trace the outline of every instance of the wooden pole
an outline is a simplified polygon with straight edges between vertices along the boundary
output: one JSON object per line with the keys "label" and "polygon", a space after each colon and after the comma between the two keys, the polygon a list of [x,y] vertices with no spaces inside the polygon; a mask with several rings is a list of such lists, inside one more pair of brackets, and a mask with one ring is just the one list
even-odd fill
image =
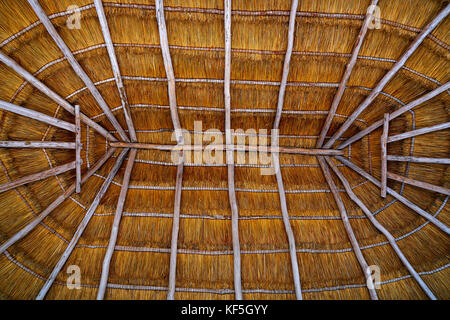
{"label": "wooden pole", "polygon": [[58,119],[36,111],[27,108],[21,107],[11,103],[5,102],[7,101],[0,100],[0,109],[1,109],[32,119],[49,124],[50,125],[64,129],[75,133],[75,125],[71,123]]}
{"label": "wooden pole", "polygon": [[317,142],[316,145],[317,148],[321,148],[333,120],[335,114],[345,90],[348,80],[355,65],[358,57],[359,52],[368,29],[369,23],[371,22],[375,8],[379,0],[372,0],[364,21],[363,22],[361,29],[355,43],[350,60],[346,67],[345,71],[336,94],[334,98],[329,112]]}
{"label": "wooden pole", "polygon": [[450,196],[450,189],[435,185],[420,181],[401,176],[394,173],[388,172],[387,175],[388,178],[394,180],[404,183],[422,188],[428,190],[444,194]]}
{"label": "wooden pole", "polygon": [[[0,61],[12,69],[21,76],[28,82],[37,89],[43,93],[59,105],[72,114],[74,114],[74,107],[68,102],[52,90],[45,85],[30,73],[22,67],[9,57],[4,54],[0,51]],[[86,124],[95,130],[100,134],[111,141],[117,141],[117,139],[105,129],[100,125],[82,113],[81,116],[81,120]]]}
{"label": "wooden pole", "polygon": [[386,85],[402,67],[410,56],[413,54],[422,42],[441,21],[446,18],[450,10],[450,4],[448,4],[430,23],[426,25],[416,38],[410,45],[400,58],[386,74],[368,96],[347,119],[344,123],[325,145],[325,148],[330,148],[335,142],[351,125],[357,118],[374,100]]}
{"label": "wooden pole", "polygon": [[380,139],[381,145],[381,197],[386,198],[387,178],[387,143],[389,128],[389,114],[385,112],[384,117],[384,122],[383,131]]}
{"label": "wooden pole", "polygon": [[374,287],[370,288],[368,283],[373,283],[370,272],[368,264],[365,259],[363,255],[349,220],[344,204],[330,172],[327,164],[323,157],[319,156],[317,158],[322,169],[325,178],[329,186],[334,198],[340,212],[342,221],[349,239],[354,251],[356,257],[359,263],[365,277],[369,293],[372,300],[378,300],[378,296]]}
{"label": "wooden pole", "polygon": [[[427,212],[416,205],[392,189],[388,187],[386,192],[392,196],[424,218],[447,234],[450,234],[450,229],[441,222]],[[337,159],[344,164],[359,174],[363,177],[371,182],[376,186],[381,187],[381,183],[375,178],[353,163],[345,158],[337,155],[336,159]]]}
{"label": "wooden pole", "polygon": [[393,249],[396,253],[399,258],[407,269],[430,299],[435,300],[437,299],[432,292],[424,282],[419,275],[412,266],[404,255],[398,246],[395,239],[387,229],[382,226],[372,214],[370,211],[356,195],[353,191],[350,185],[344,176],[334,163],[326,156],[326,160],[329,166],[331,167],[342,183],[347,193],[353,202],[354,202],[359,206],[375,228],[385,236]]}
{"label": "wooden pole", "polygon": [[136,142],[137,140],[136,134],[129,106],[125,88],[123,82],[113,44],[111,37],[109,28],[102,2],[102,0],[94,0],[94,2],[101,27],[106,46],[110,60],[115,80],[118,88],[119,94],[122,104],[125,120],[126,121],[130,137],[132,142]]}
{"label": "wooden pole", "polygon": [[444,164],[450,164],[450,159],[448,158],[437,158],[421,157],[403,156],[391,155],[387,155],[387,160],[390,161],[406,162],[423,163]]}
{"label": "wooden pole", "polygon": [[81,131],[80,110],[80,106],[76,104],[75,109],[75,115],[76,139],[75,143],[76,147],[76,193],[80,193],[81,191],[81,177],[82,179],[81,170],[82,161],[81,158],[81,151],[82,147],[81,140]]}
{"label": "wooden pole", "polygon": [[[234,153],[229,150],[226,152],[227,166],[228,192],[231,212],[233,255],[233,264],[234,282],[235,300],[243,300],[241,278],[241,260],[239,234],[239,223],[238,225],[239,214],[235,190]],[[225,36],[224,40],[225,44],[225,60],[224,83],[225,124],[226,142],[227,146],[232,144],[231,129],[231,97],[230,93],[231,73],[231,9],[232,5],[231,0],[224,0],[224,26]]]}
{"label": "wooden pole", "polygon": [[60,49],[75,72],[84,83],[94,98],[122,139],[129,142],[129,140],[125,132],[111,111],[111,110],[92,81],[75,58],[73,54],[60,36],[52,23],[43,9],[40,5],[38,0],[28,0],[28,2],[54,41]]}
{"label": "wooden pole", "polygon": [[0,141],[0,148],[32,148],[55,149],[76,149],[76,147],[75,143],[71,142],[67,142],[45,141]]}
{"label": "wooden pole", "polygon": [[100,189],[92,203],[83,219],[79,225],[72,239],[61,257],[52,271],[50,275],[44,285],[41,289],[36,299],[37,300],[43,300],[51,287],[57,276],[67,261],[90,220],[91,219],[101,200],[108,189],[112,181],[120,167],[129,149],[124,149],[119,156],[105,181],[103,183]]}
{"label": "wooden pole", "polygon": [[75,161],[57,167],[51,168],[51,169],[24,177],[17,180],[0,185],[0,193],[4,192],[22,185],[45,179],[52,176],[58,175],[62,173],[66,172],[75,168]]}
{"label": "wooden pole", "polygon": [[[450,89],[450,82],[448,82],[444,85],[442,85],[434,90],[428,93],[409,103],[390,114],[389,120],[391,121],[402,114],[423,103],[446,91]],[[381,119],[348,139],[337,147],[338,150],[341,150],[351,144],[357,141],[368,134],[372,132],[378,128],[383,125],[384,121]]]}
{"label": "wooden pole", "polygon": [[137,149],[132,149],[129,154],[127,165],[125,171],[120,193],[119,196],[113,223],[109,242],[105,256],[103,261],[102,268],[101,279],[97,296],[97,300],[103,300],[105,293],[107,285],[109,273],[111,259],[114,252],[115,247],[118,235],[120,223],[126,198],[127,196],[130,179],[136,157]]}
{"label": "wooden pole", "polygon": [[[256,152],[261,152],[261,148],[265,150],[265,152],[278,153],[300,154],[309,155],[319,155],[328,156],[344,155],[344,152],[340,150],[326,149],[317,149],[297,148],[273,146],[263,146],[241,145],[231,145],[214,145],[214,150],[219,151],[233,151]],[[149,149],[164,151],[200,151],[205,150],[208,146],[200,145],[186,145],[182,146],[178,145],[166,145],[156,144],[136,143],[114,142],[110,142],[111,147],[120,148],[126,148]]]}
{"label": "wooden pole", "polygon": [[278,129],[281,118],[287,81],[289,73],[289,68],[293,47],[295,31],[295,22],[296,14],[298,6],[298,0],[292,0],[290,14],[288,32],[288,41],[283,68],[282,80],[281,81],[278,98],[277,109],[274,122],[273,129]]}
{"label": "wooden pole", "polygon": [[447,123],[442,123],[434,126],[423,128],[407,132],[393,136],[388,137],[387,143],[388,142],[389,143],[421,135],[428,133],[446,129],[450,128],[450,122],[445,122]]}
{"label": "wooden pole", "polygon": [[[46,208],[43,212],[27,225],[15,234],[4,243],[0,247],[0,254],[1,254],[17,241],[21,239],[34,229],[37,225],[43,221],[50,213],[75,192],[76,184],[74,183],[67,189],[65,193],[60,196]],[[90,168],[88,172],[83,176],[82,183],[86,182],[108,159],[112,156],[116,149],[110,149],[102,158],[98,160],[96,164]]]}
{"label": "wooden pole", "polygon": [[[166,24],[164,14],[164,6],[162,0],[156,0],[155,3],[156,15],[158,26],[161,48],[165,69],[168,81],[169,104],[172,122],[175,130],[176,138],[178,145],[184,146],[184,140],[179,119],[176,100],[175,79],[171,57],[168,42]],[[169,272],[169,281],[167,299],[173,301],[175,292],[176,276],[177,244],[179,229],[179,222],[181,198],[181,190],[183,174],[184,162],[183,152],[179,152],[179,161],[177,169],[176,187],[174,205],[174,214],[172,230],[171,250]]]}

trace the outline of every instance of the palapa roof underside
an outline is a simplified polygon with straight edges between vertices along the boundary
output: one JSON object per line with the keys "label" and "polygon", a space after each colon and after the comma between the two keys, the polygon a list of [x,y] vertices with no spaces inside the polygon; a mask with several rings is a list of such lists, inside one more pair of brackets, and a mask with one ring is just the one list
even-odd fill
{"label": "palapa roof underside", "polygon": [[[285,229],[276,175],[260,175],[264,163],[234,166],[235,191],[237,202],[241,270],[236,270],[227,164],[197,164],[190,162],[183,168],[174,299],[235,299],[235,273],[240,271],[243,299],[296,299],[287,233]],[[314,149],[350,59],[371,0],[302,0],[298,3],[292,52],[280,126],[279,146]],[[134,163],[107,280],[105,299],[166,299],[168,292],[177,169],[168,151],[139,149]],[[303,299],[370,299],[366,279],[341,218],[341,214],[316,156],[282,153],[280,159],[287,207],[294,239]],[[175,81],[177,108],[181,127],[194,134],[194,121],[202,121],[202,130],[217,129],[225,133],[225,37],[224,0],[164,0],[164,14]],[[291,0],[233,0],[231,6],[231,128],[269,130],[273,127],[288,41]],[[106,0],[103,5],[139,143],[175,145],[166,71],[155,7],[153,0]],[[73,193],[26,235],[6,249],[0,257],[0,299],[35,299],[53,271],[123,149],[116,149],[112,157],[82,185],[81,193]],[[79,104],[82,113],[108,130],[119,142],[123,140],[27,1],[0,0],[0,50],[73,106]],[[427,24],[447,6],[447,0],[379,1],[381,28],[368,29],[327,135],[331,138],[395,64]],[[391,195],[381,198],[379,187],[332,157],[358,197],[392,236],[408,261],[437,299],[450,299],[449,235]],[[343,142],[403,106],[447,83],[450,78],[450,18],[445,17],[429,34],[380,92],[330,149],[335,149]],[[122,128],[130,134],[94,0],[39,0],[43,10],[100,93]],[[45,299],[96,299],[101,277],[129,153],[64,265],[46,294]],[[379,299],[428,299],[427,295],[389,243],[351,199],[336,175],[332,174],[366,263],[380,267],[381,285],[376,291]],[[0,193],[0,246],[37,217],[76,181],[75,169]],[[27,148],[0,148],[0,185],[74,161],[76,150]],[[0,62],[0,99],[74,124],[74,116],[5,64]],[[75,141],[75,133],[0,108],[0,141]],[[449,122],[450,97],[446,90],[389,122],[389,136]],[[446,129],[389,143],[387,152],[392,155],[450,159],[450,131]],[[447,226],[450,222],[448,195],[388,179],[388,186]],[[380,181],[382,156],[380,138],[384,130],[382,126],[343,149],[345,157]],[[448,164],[388,161],[389,172],[449,189],[450,185]],[[81,128],[83,175],[111,148],[108,140],[83,122]],[[81,289],[70,290],[66,285],[68,265],[79,265],[81,272]],[[81,8],[81,29],[69,29],[66,24],[73,3]]]}

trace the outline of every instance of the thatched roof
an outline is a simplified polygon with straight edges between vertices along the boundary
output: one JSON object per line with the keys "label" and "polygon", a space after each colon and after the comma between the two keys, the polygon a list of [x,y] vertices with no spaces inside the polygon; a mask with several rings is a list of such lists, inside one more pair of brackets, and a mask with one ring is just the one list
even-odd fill
{"label": "thatched roof", "polygon": [[[0,239],[0,299],[169,299],[373,299],[450,299],[449,229],[450,219],[448,159],[450,155],[449,114],[450,37],[447,1],[435,0],[386,1],[353,0],[263,1],[235,0],[164,0],[143,0],[28,0],[0,0]],[[177,143],[172,137],[174,129],[187,129],[186,139],[194,141],[195,121],[202,121],[202,131],[216,129],[224,133],[223,162],[215,164],[197,163],[185,152],[184,163],[174,163],[167,148]],[[260,142],[279,126],[279,146],[286,148],[268,157],[282,170],[269,176],[260,174],[268,163],[237,163],[238,154],[231,151],[229,129],[255,130]],[[365,266],[379,266],[382,282],[377,290],[367,288]],[[72,290],[66,285],[72,264],[81,268],[81,288]],[[30,148],[35,141],[64,143],[64,149],[45,147]],[[76,192],[78,166],[83,177],[80,193]],[[80,105],[81,126],[76,125],[75,106]],[[372,28],[372,17],[381,14],[378,27]],[[80,28],[68,27],[80,15]],[[408,135],[396,141],[391,137],[404,133]],[[78,4],[78,12],[67,7]],[[387,182],[386,198],[381,193]],[[415,157],[395,159],[391,156]]]}

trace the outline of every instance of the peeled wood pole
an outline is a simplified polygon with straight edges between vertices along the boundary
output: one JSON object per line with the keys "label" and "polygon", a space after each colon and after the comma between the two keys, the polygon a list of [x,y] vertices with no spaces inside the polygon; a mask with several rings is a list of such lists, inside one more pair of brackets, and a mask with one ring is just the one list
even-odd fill
{"label": "peeled wood pole", "polygon": [[381,145],[381,197],[385,198],[386,196],[387,178],[387,143],[389,128],[389,114],[385,112],[384,117],[384,122],[383,131],[380,139]]}
{"label": "peeled wood pole", "polygon": [[0,100],[0,109],[1,109],[32,119],[49,124],[50,125],[64,129],[75,133],[75,125],[71,123],[61,120],[33,110],[15,105],[2,100]]}
{"label": "peeled wood pole", "polygon": [[114,76],[118,89],[123,109],[125,120],[127,124],[128,129],[131,140],[133,142],[137,141],[136,133],[135,130],[130,110],[127,97],[119,67],[111,37],[109,28],[108,24],[102,3],[102,0],[94,0],[94,2],[101,27],[106,46],[110,60]]}
{"label": "peeled wood pole", "polygon": [[[229,199],[231,211],[232,225],[233,260],[234,285],[235,297],[236,300],[243,300],[241,280],[241,261],[239,235],[239,227],[238,222],[239,214],[235,192],[234,161],[234,155],[233,151],[229,150],[226,153],[228,181]],[[232,144],[231,129],[231,97],[230,93],[231,71],[231,7],[232,5],[231,0],[224,0],[224,14],[225,44],[225,61],[224,84],[225,123],[226,142],[227,146]]]}
{"label": "peeled wood pole", "polygon": [[136,156],[137,151],[136,149],[132,149],[129,154],[127,165],[125,171],[117,206],[115,214],[109,242],[107,250],[103,261],[101,279],[97,296],[97,300],[103,300],[105,293],[107,285],[109,273],[111,259],[113,254],[117,239],[121,219],[125,202],[127,196],[129,183],[130,179]]}
{"label": "peeled wood pole", "polygon": [[348,217],[344,204],[327,165],[325,160],[321,157],[317,157],[318,160],[324,174],[326,180],[329,186],[339,210],[341,215],[342,221],[346,230],[346,232],[351,243],[355,254],[358,261],[366,279],[366,282],[370,296],[372,300],[378,300],[378,296],[374,287],[370,288],[368,283],[373,283],[370,272],[369,267],[363,255],[350,223]]}
{"label": "peeled wood pole", "polygon": [[116,142],[110,142],[111,147],[124,148],[150,149],[154,150],[169,151],[199,151],[204,150],[208,147],[212,147],[216,151],[230,150],[231,151],[256,152],[263,152],[295,154],[333,156],[340,155],[344,155],[344,152],[340,150],[328,149],[319,149],[297,148],[274,146],[263,146],[241,145],[232,145],[234,144],[226,145],[208,145],[210,146],[202,145],[170,145],[154,144],[138,143]]}
{"label": "peeled wood pole", "polygon": [[408,162],[421,163],[445,164],[450,164],[450,159],[448,158],[436,158],[422,157],[402,156],[392,155],[388,155],[387,158],[388,161]]}
{"label": "peeled wood pole", "polygon": [[[171,117],[175,132],[178,145],[184,146],[184,140],[181,129],[177,108],[175,85],[175,79],[171,57],[168,43],[167,32],[164,14],[164,6],[162,0],[156,0],[155,3],[156,13],[162,54],[166,73],[168,81],[169,103]],[[181,198],[181,191],[184,163],[183,153],[180,152],[179,163],[178,162],[174,207],[174,214],[172,232],[171,251],[169,273],[169,281],[167,299],[174,300],[176,277],[176,265],[177,243],[179,228],[179,221]]]}
{"label": "peeled wood pole", "polygon": [[292,0],[291,4],[291,8],[289,21],[288,34],[288,42],[284,61],[282,78],[279,91],[276,114],[274,122],[274,129],[278,129],[281,117],[284,101],[286,87],[289,71],[289,67],[293,48],[295,29],[295,21],[298,4],[298,0]]}
{"label": "peeled wood pole", "polygon": [[75,109],[75,115],[76,139],[75,143],[76,147],[76,193],[80,193],[81,191],[81,167],[82,163],[81,156],[81,151],[82,147],[81,142],[81,133],[80,112],[80,106],[76,104]]}
{"label": "peeled wood pole", "polygon": [[382,233],[387,239],[393,249],[396,253],[399,258],[407,269],[430,299],[435,300],[437,299],[432,292],[428,287],[423,281],[420,276],[415,270],[404,255],[398,246],[394,238],[389,231],[380,224],[370,211],[356,195],[353,191],[350,185],[344,176],[334,163],[326,156],[326,161],[336,174],[342,183],[347,193],[352,200],[359,206],[370,221],[376,229]]}
{"label": "peeled wood pole", "polygon": [[[38,216],[31,222],[10,238],[4,243],[0,247],[0,254],[1,254],[12,245],[19,240],[25,236],[31,231],[40,223],[57,207],[74,193],[76,185],[72,184],[66,192],[60,196],[53,202]],[[111,148],[101,159],[99,159],[95,165],[91,167],[89,171],[84,175],[82,179],[82,183],[86,182],[107,160],[112,156],[116,149]]]}
{"label": "peeled wood pole", "polygon": [[450,122],[445,122],[447,123],[442,123],[434,126],[423,128],[407,132],[393,136],[388,137],[387,143],[388,142],[389,143],[409,138],[428,133],[446,129],[450,128]]}
{"label": "peeled wood pole", "polygon": [[[447,82],[446,84],[439,87],[430,92],[411,102],[402,107],[395,111],[390,114],[389,119],[391,121],[402,114],[423,103],[444,92],[450,89],[450,82]],[[382,118],[365,129],[359,132],[338,146],[337,149],[340,150],[357,141],[366,135],[383,125],[384,122]]]}
{"label": "peeled wood pole", "polygon": [[46,141],[0,141],[0,148],[32,148],[55,149],[76,149],[76,144],[72,142],[66,142]]}
{"label": "peeled wood pole", "polygon": [[388,178],[394,180],[404,183],[422,188],[428,190],[444,194],[450,196],[450,189],[435,185],[420,181],[419,181],[405,177],[389,172],[388,171],[387,176]]}
{"label": "peeled wood pole", "polygon": [[345,71],[336,94],[334,98],[329,112],[316,145],[317,148],[321,148],[323,144],[324,140],[333,120],[335,114],[345,90],[348,80],[350,77],[353,68],[356,63],[360,49],[368,29],[369,23],[371,22],[375,8],[379,0],[372,0],[371,4],[368,10],[360,31],[355,43],[350,60],[346,67]]}
{"label": "peeled wood pole", "polygon": [[75,161],[56,167],[52,168],[48,170],[27,176],[11,182],[0,185],[0,193],[4,192],[22,185],[41,180],[45,179],[52,176],[58,175],[62,173],[66,172],[75,168]]}
{"label": "peeled wood pole", "polygon": [[450,3],[420,32],[420,33],[400,58],[386,74],[372,91],[368,97],[363,101],[338,130],[325,144],[325,148],[330,148],[335,142],[351,125],[356,119],[374,100],[386,85],[402,67],[410,56],[413,54],[422,42],[428,35],[448,14],[450,10]]}
{"label": "peeled wood pole", "polygon": [[58,33],[54,26],[43,9],[40,5],[38,0],[28,0],[28,2],[54,41],[60,49],[75,72],[84,83],[94,98],[122,139],[129,142],[129,140],[125,132],[111,111],[93,82],[89,77],[75,58],[73,54],[67,46],[64,41]]}
{"label": "peeled wood pole", "polygon": [[83,219],[79,225],[73,237],[60,259],[57,263],[44,285],[41,289],[36,299],[39,300],[43,300],[48,292],[57,276],[70,256],[77,243],[98,206],[101,200],[108,189],[111,183],[117,172],[120,168],[125,157],[129,150],[130,149],[124,149],[119,156],[116,161],[108,176],[102,185],[100,189],[92,203]]}
{"label": "peeled wood pole", "polygon": [[[427,212],[416,205],[392,189],[387,186],[387,193],[389,194],[414,211],[443,231],[447,234],[450,234],[450,229],[441,222]],[[376,186],[381,187],[381,183],[375,178],[353,163],[345,158],[337,155],[336,159],[337,159],[344,164],[359,174],[363,177],[371,182]]]}

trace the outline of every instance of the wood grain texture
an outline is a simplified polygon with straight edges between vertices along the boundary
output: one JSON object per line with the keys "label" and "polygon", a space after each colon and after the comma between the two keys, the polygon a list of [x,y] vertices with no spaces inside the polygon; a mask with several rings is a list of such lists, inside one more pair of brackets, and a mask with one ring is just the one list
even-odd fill
{"label": "wood grain texture", "polygon": [[420,129],[414,130],[400,134],[393,136],[388,137],[387,143],[389,143],[397,141],[402,140],[421,135],[437,131],[444,130],[450,128],[450,122],[445,122],[447,123],[442,123],[434,126],[422,128]]}
{"label": "wood grain texture", "polygon": [[32,148],[55,149],[76,149],[76,144],[73,142],[67,142],[47,141],[0,141],[0,148]]}
{"label": "wood grain texture", "polygon": [[381,157],[381,197],[385,198],[386,196],[387,180],[387,142],[389,130],[389,114],[385,112],[384,117],[383,126],[383,130],[382,134],[380,138],[381,154],[380,159]]}
{"label": "wood grain texture", "polygon": [[76,193],[80,193],[81,191],[81,181],[82,177],[81,172],[81,168],[82,164],[81,155],[82,146],[81,141],[81,131],[80,106],[76,104],[75,109],[75,126],[76,130],[75,132],[76,136],[75,139],[75,143],[76,149],[75,147],[76,155]]}
{"label": "wood grain texture", "polygon": [[388,172],[387,175],[388,178],[394,180],[404,183],[422,188],[428,190],[440,193],[447,195],[450,195],[450,189],[424,182],[408,178],[394,173]]}

